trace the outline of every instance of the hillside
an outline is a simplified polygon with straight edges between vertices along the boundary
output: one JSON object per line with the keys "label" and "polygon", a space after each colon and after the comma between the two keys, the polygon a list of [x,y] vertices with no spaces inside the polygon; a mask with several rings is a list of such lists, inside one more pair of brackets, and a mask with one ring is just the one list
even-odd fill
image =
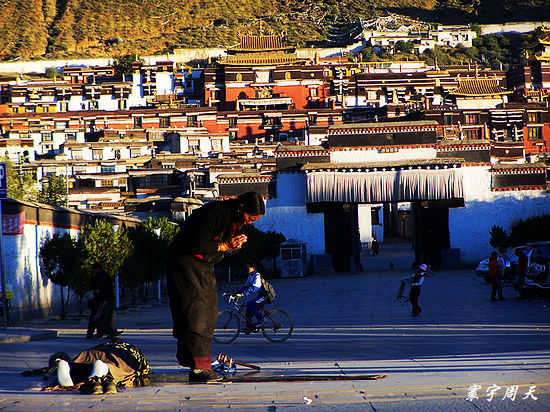
{"label": "hillside", "polygon": [[402,14],[429,21],[448,23],[495,23],[507,21],[538,20],[550,20],[550,0],[308,0],[189,0],[185,2],[167,0],[0,0],[0,60],[39,58],[61,58],[83,56],[116,56],[131,53],[142,55],[168,52],[178,47],[224,47],[236,42],[240,34],[259,29],[261,20],[264,31],[285,32],[288,41],[298,46],[347,40],[357,27],[359,18],[368,19],[389,12]]}

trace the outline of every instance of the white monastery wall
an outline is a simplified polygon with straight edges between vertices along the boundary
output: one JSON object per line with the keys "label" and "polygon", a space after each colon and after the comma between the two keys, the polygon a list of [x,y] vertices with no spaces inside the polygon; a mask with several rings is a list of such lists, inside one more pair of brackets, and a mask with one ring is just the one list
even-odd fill
{"label": "white monastery wall", "polygon": [[266,205],[266,214],[262,218],[255,222],[255,226],[262,231],[266,231],[270,230],[280,232],[288,239],[294,239],[305,243],[307,247],[307,254],[325,254],[324,229],[324,215],[321,213],[307,213],[305,200],[306,188],[306,178],[305,174],[297,173],[279,173],[277,176],[277,198],[267,200]]}
{"label": "white monastery wall", "polygon": [[[14,297],[11,303],[10,315],[12,320],[16,320],[21,315],[20,310],[41,317],[50,316],[60,311],[61,294],[61,287],[55,284],[42,272],[39,257],[42,244],[56,233],[63,234],[68,232],[74,237],[78,237],[79,231],[55,228],[50,225],[43,225],[25,224],[23,234],[17,235],[3,235],[2,250],[6,280],[6,284],[11,286],[14,291]],[[71,295],[72,304],[76,302],[75,296]]]}
{"label": "white monastery wall", "polygon": [[489,231],[493,225],[501,226],[509,232],[513,224],[519,220],[543,214],[550,214],[550,195],[540,190],[491,192],[491,176],[488,167],[462,167],[463,177],[465,208],[449,208],[449,224],[451,248],[461,248],[461,259],[463,263],[476,263],[480,260],[487,258],[493,249],[489,243],[490,238]]}
{"label": "white monastery wall", "polygon": [[355,147],[350,150],[340,151],[331,151],[330,156],[331,163],[350,163],[373,162],[381,162],[407,160],[418,159],[432,159],[436,158],[436,150],[433,148],[405,149],[399,149],[399,151],[394,153],[380,153],[375,149],[357,150]]}

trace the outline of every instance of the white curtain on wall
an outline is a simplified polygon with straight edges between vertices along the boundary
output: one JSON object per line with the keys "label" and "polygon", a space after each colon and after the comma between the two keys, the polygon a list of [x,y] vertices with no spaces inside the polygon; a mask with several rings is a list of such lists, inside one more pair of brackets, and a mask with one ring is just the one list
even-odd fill
{"label": "white curtain on wall", "polygon": [[449,169],[430,170],[424,169],[416,170],[383,171],[367,172],[352,172],[330,171],[308,172],[307,177],[307,202],[343,202],[366,203],[396,201],[429,200],[463,198],[463,185],[461,169]]}

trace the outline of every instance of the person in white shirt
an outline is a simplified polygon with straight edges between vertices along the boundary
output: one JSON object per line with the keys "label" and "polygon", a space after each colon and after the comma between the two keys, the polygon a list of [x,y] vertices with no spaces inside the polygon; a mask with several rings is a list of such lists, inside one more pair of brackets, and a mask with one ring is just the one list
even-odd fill
{"label": "person in white shirt", "polygon": [[421,313],[421,309],[418,303],[419,296],[426,272],[428,268],[426,264],[421,264],[412,276],[411,279],[410,300],[412,307],[412,316],[417,316]]}

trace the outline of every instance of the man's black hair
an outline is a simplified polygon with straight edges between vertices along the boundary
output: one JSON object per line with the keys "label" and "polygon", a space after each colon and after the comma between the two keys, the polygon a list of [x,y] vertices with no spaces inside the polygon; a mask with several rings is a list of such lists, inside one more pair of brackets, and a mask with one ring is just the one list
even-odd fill
{"label": "man's black hair", "polygon": [[248,213],[248,214],[257,216],[265,214],[265,205],[262,197],[259,193],[255,192],[247,192],[242,194],[237,197],[241,204],[244,212]]}

